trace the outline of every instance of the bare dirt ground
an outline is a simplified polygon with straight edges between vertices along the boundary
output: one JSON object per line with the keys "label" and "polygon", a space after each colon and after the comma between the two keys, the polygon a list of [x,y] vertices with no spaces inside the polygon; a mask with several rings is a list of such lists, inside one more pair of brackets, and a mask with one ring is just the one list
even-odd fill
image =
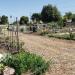
{"label": "bare dirt ground", "polygon": [[[47,61],[51,59],[53,62],[52,66],[50,68],[52,69],[48,69],[50,70],[45,74],[48,75],[75,75],[75,41],[63,40],[52,38],[45,37],[36,35],[28,34],[19,33],[19,37],[21,41],[25,43],[24,48],[25,50],[31,53],[34,53],[41,56]],[[31,75],[29,74],[23,74],[26,75]]]}
{"label": "bare dirt ground", "polygon": [[24,47],[26,51],[33,53],[34,53],[41,56],[46,60],[50,60],[50,59],[54,62],[52,66],[51,65],[51,69],[49,69],[49,71],[45,74],[48,75],[75,75],[75,41],[61,40],[53,38],[49,38],[35,35],[29,34],[24,34],[20,33],[19,36],[20,40],[24,42],[25,43]]}
{"label": "bare dirt ground", "polygon": [[1,49],[0,47],[0,53],[2,54],[8,52],[4,50],[6,49]]}

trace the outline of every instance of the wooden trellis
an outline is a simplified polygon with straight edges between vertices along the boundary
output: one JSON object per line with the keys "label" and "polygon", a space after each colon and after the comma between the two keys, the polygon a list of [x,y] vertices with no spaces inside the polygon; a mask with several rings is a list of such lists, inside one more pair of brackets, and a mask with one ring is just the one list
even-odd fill
{"label": "wooden trellis", "polygon": [[[17,21],[17,17],[16,20],[16,31],[14,31],[14,27],[15,26],[11,25],[12,26],[12,30],[10,30],[12,31],[8,30],[8,34],[10,32],[9,36],[10,40],[10,45],[9,50],[13,52],[13,53],[18,52],[19,52],[20,48],[19,47],[19,32],[18,34],[19,30],[19,25]],[[14,46],[15,45],[17,46]]]}
{"label": "wooden trellis", "polygon": [[[11,27],[12,29],[10,31],[9,27],[10,25],[8,23],[7,27],[5,24],[4,26],[6,27],[3,27],[3,24],[0,28],[0,37],[1,35],[0,39],[0,43],[1,47],[3,46],[3,48],[7,49],[11,52],[13,53],[18,52],[19,52],[20,48],[19,47],[19,32],[18,34],[19,29],[19,25],[17,21],[17,17],[16,19],[16,31],[14,31],[14,26],[12,24]],[[2,35],[1,33],[2,31]]]}

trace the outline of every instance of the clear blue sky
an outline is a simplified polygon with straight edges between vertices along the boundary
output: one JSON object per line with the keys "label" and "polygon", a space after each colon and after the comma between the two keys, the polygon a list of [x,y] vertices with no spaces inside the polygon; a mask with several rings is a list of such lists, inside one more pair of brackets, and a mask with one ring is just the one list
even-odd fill
{"label": "clear blue sky", "polygon": [[31,16],[32,13],[36,12],[40,12],[43,6],[44,5],[51,4],[56,5],[62,14],[66,13],[64,12],[72,11],[74,14],[75,10],[75,0],[0,0],[0,15],[5,15],[9,16],[12,15],[14,17],[18,16],[19,17],[23,15],[27,16]]}

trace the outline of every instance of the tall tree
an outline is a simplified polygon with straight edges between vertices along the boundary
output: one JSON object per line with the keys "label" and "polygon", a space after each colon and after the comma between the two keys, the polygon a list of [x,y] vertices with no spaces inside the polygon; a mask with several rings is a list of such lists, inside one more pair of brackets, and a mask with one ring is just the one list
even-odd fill
{"label": "tall tree", "polygon": [[52,12],[53,16],[53,19],[55,22],[61,20],[62,19],[60,13],[55,5],[53,8],[53,14]]}
{"label": "tall tree", "polygon": [[65,13],[64,17],[67,19],[72,19],[72,12],[69,12]]}
{"label": "tall tree", "polygon": [[33,13],[31,17],[31,18],[34,22],[35,19],[37,22],[41,20],[41,14],[39,13]]}
{"label": "tall tree", "polygon": [[75,14],[73,14],[72,17],[72,21],[75,22]]}
{"label": "tall tree", "polygon": [[49,5],[44,6],[41,12],[42,20],[43,22],[47,22],[58,21],[59,20],[61,16],[60,17],[60,12],[58,10],[56,6],[53,6],[49,4]]}
{"label": "tall tree", "polygon": [[27,24],[29,20],[30,19],[26,16],[22,16],[20,19],[20,24]]}
{"label": "tall tree", "polygon": [[8,17],[4,15],[1,17],[1,24],[7,24],[8,22]]}

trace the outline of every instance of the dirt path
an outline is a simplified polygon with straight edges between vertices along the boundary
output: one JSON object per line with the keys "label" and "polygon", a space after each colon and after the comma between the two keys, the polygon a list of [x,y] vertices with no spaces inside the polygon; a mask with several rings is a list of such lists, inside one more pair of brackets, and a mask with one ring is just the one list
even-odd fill
{"label": "dirt path", "polygon": [[43,56],[43,58],[46,60],[50,60],[51,58],[54,62],[54,63],[51,70],[49,71],[47,75],[75,75],[75,42],[73,41],[60,40],[58,39],[50,38],[34,35],[28,34],[24,34],[20,33],[19,35],[21,35],[19,37],[21,38],[19,39],[25,43],[24,49],[25,47],[26,51],[28,51],[32,53],[34,53],[38,55]]}

